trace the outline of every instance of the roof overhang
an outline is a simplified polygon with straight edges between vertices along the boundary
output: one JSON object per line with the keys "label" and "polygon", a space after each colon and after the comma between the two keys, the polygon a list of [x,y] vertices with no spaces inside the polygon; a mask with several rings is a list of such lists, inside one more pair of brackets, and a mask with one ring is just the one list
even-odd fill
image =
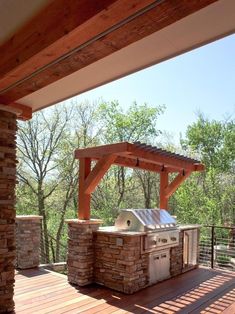
{"label": "roof overhang", "polygon": [[[34,48],[38,50],[21,62],[21,58],[4,73],[0,73],[0,101],[1,105],[24,106],[31,108],[33,112],[54,104],[109,82],[163,61],[233,33],[235,29],[235,2],[231,0],[207,1],[194,2],[194,6],[178,0],[174,6],[171,1],[153,1],[143,0],[140,5],[138,1],[114,0],[106,0],[103,5],[93,8],[94,12],[88,12],[87,20],[79,24],[69,33],[49,45],[41,51],[39,46]],[[12,48],[17,37],[21,38],[23,32],[27,34],[27,30],[22,30],[10,40],[3,44],[2,48],[9,48],[9,52],[13,51],[12,57],[17,57]],[[62,45],[68,38],[80,41],[80,46],[67,48]],[[0,55],[4,60],[8,60],[7,51],[2,49]],[[19,52],[24,55],[27,51],[27,44],[24,50]],[[62,2],[57,0],[50,4],[53,8],[53,4]],[[58,47],[54,55],[49,52]],[[126,4],[127,11],[123,10],[122,4]],[[136,6],[129,6],[135,2]],[[34,25],[32,20],[30,25]],[[97,24],[97,29],[93,27]],[[167,12],[163,11],[167,8]]]}

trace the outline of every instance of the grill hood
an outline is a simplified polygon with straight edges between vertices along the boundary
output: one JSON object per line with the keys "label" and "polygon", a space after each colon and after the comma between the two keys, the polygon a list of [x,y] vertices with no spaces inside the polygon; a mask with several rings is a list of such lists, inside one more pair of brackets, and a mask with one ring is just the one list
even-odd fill
{"label": "grill hood", "polygon": [[176,229],[176,221],[166,210],[162,209],[123,209],[117,218],[115,223],[115,227],[120,230],[139,231],[156,231]]}

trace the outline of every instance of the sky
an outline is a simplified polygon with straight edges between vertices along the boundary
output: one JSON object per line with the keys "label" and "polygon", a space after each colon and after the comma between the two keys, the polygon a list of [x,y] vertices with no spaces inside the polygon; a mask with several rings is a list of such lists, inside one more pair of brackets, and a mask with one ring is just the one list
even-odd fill
{"label": "sky", "polygon": [[197,112],[202,112],[210,119],[223,120],[230,116],[235,117],[235,34],[223,39],[194,50],[131,75],[100,87],[76,97],[77,101],[81,102],[85,100],[92,102],[101,98],[107,101],[118,100],[123,108],[127,108],[135,100],[138,104],[145,103],[152,106],[165,104],[166,108],[165,112],[159,119],[157,127],[167,132],[174,137],[177,142],[180,133],[184,134],[188,125],[197,120]]}

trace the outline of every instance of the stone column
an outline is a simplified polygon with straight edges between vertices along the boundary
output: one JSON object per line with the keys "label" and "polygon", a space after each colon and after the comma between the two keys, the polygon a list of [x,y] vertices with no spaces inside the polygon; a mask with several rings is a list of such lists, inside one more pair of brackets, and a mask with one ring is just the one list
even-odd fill
{"label": "stone column", "polygon": [[79,220],[75,219],[73,220],[67,220],[68,226],[68,254],[67,258],[68,274],[68,280],[70,283],[82,286],[88,285],[94,281],[93,271],[94,265],[94,254],[93,231],[97,231],[102,221],[100,220]]}
{"label": "stone column", "polygon": [[17,216],[16,219],[16,264],[17,268],[22,269],[27,269],[31,268],[38,267],[40,263],[40,250],[41,228],[41,223],[42,217],[40,216],[28,215],[30,216]]}
{"label": "stone column", "polygon": [[16,114],[14,113],[5,111],[0,108],[0,313],[7,313],[14,310],[14,303],[13,299],[14,287],[15,253],[15,196],[16,174],[16,133],[17,127]]}

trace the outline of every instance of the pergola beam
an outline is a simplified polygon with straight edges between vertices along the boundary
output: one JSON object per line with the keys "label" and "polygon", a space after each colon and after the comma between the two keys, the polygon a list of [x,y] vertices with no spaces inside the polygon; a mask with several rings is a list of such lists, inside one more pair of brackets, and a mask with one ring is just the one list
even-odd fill
{"label": "pergola beam", "polygon": [[[143,170],[145,170],[158,173],[161,172],[163,167],[161,165],[143,161],[137,158],[119,157],[117,157],[114,163],[115,165],[127,167],[134,169]],[[176,169],[172,167],[167,167],[167,171],[170,172],[177,172],[177,169]]]}

